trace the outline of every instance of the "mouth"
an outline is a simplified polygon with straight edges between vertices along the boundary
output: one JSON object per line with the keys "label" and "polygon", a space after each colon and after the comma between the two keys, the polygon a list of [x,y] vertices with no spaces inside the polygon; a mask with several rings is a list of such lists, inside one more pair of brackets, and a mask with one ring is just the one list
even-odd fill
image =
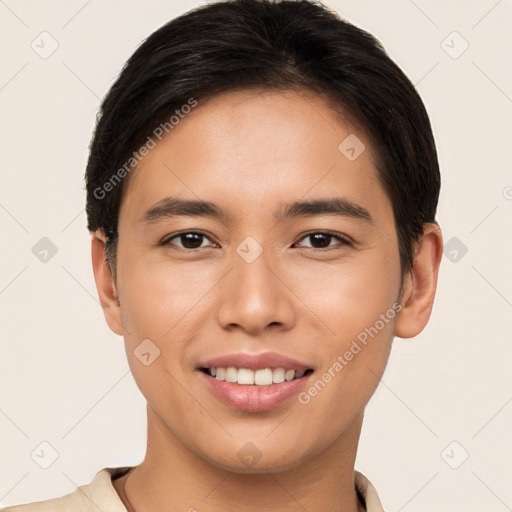
{"label": "mouth", "polygon": [[202,361],[196,366],[197,374],[202,377],[202,381],[210,393],[223,404],[231,408],[253,413],[269,411],[285,404],[290,405],[292,398],[298,394],[308,383],[314,373],[314,367],[309,363],[301,361],[280,353],[268,351],[259,353],[247,353],[241,352],[222,355],[211,359]]}
{"label": "mouth", "polygon": [[218,380],[243,386],[271,386],[300,379],[311,374],[314,371],[311,367],[304,370],[286,369],[281,367],[273,368],[263,368],[254,370],[247,368],[237,368],[233,366],[227,367],[212,367],[198,368],[205,374]]}
{"label": "mouth", "polygon": [[293,406],[293,400],[307,385],[315,371],[311,368],[296,370],[279,367],[275,368],[263,368],[254,370],[245,368],[231,367],[200,367],[198,372],[210,393],[224,405],[230,408],[249,413],[261,413],[271,411],[281,406]]}

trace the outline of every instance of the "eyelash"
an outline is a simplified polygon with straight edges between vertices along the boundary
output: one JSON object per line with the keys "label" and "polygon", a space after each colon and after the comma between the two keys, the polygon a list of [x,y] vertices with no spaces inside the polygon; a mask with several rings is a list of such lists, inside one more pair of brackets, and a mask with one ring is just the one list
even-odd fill
{"label": "eyelash", "polygon": [[[324,248],[304,247],[307,249],[311,249],[322,252],[328,251],[346,246],[351,247],[353,244],[348,238],[340,233],[329,231],[312,231],[302,236],[298,241],[299,242],[316,234],[320,234],[338,239],[341,247],[331,246]],[[172,246],[171,241],[184,235],[189,234],[193,234],[201,236],[208,239],[211,239],[207,234],[200,231],[182,231],[184,232],[177,233],[166,239],[160,244],[163,246]],[[206,247],[201,247],[194,249],[189,249],[182,247],[177,247],[177,249],[191,252],[195,252]]]}

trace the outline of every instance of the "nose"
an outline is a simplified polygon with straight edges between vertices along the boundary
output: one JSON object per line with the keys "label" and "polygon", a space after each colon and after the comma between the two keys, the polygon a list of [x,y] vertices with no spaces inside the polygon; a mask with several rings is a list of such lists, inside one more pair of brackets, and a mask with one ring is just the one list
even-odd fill
{"label": "nose", "polygon": [[[285,273],[281,272],[275,258],[268,254],[264,250],[257,259],[249,263],[235,253],[233,260],[234,266],[225,279],[221,281],[220,304],[218,310],[218,320],[221,327],[227,330],[241,329],[252,335],[262,334],[271,327],[284,330],[292,328],[296,320],[296,309],[294,303],[295,296],[292,290],[287,286]],[[269,266],[269,260],[273,260],[273,264]]]}

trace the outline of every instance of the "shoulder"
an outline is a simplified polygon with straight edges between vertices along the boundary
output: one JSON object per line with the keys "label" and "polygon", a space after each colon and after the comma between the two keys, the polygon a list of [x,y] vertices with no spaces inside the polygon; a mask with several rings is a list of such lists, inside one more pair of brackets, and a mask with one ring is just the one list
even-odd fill
{"label": "shoulder", "polygon": [[88,484],[77,487],[74,491],[63,496],[47,500],[2,508],[0,508],[0,512],[96,512],[99,510],[109,510],[109,512],[127,512],[112,484],[112,478],[121,476],[131,469],[131,467],[120,467],[116,468],[104,468],[97,472],[92,481]]}
{"label": "shoulder", "polygon": [[4,508],[0,508],[0,512],[48,512],[52,511],[57,512],[62,512],[67,511],[72,512],[76,511],[89,510],[87,507],[88,505],[87,498],[76,491],[67,495],[60,497],[43,501],[30,503]]}
{"label": "shoulder", "polygon": [[367,512],[384,512],[383,507],[377,492],[375,488],[368,478],[364,476],[361,472],[355,470],[354,475],[355,485],[358,492],[363,498]]}

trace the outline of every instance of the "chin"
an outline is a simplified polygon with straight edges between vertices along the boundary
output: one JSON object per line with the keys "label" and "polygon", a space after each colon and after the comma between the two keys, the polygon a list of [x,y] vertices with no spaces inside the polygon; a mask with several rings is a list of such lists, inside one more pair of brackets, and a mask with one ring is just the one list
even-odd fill
{"label": "chin", "polygon": [[299,466],[300,465],[299,461],[283,463],[279,462],[273,463],[268,461],[264,464],[261,460],[253,466],[247,466],[236,459],[229,461],[210,460],[208,461],[220,469],[234,473],[243,475],[246,474],[254,474],[252,475],[278,473],[290,470]]}
{"label": "chin", "polygon": [[300,466],[305,458],[305,454],[289,454],[287,455],[278,453],[276,450],[271,450],[272,454],[270,458],[264,456],[264,451],[259,451],[252,443],[248,443],[232,457],[227,458],[225,453],[218,457],[203,453],[203,457],[207,462],[220,469],[239,474],[260,474],[277,473],[290,470]]}

